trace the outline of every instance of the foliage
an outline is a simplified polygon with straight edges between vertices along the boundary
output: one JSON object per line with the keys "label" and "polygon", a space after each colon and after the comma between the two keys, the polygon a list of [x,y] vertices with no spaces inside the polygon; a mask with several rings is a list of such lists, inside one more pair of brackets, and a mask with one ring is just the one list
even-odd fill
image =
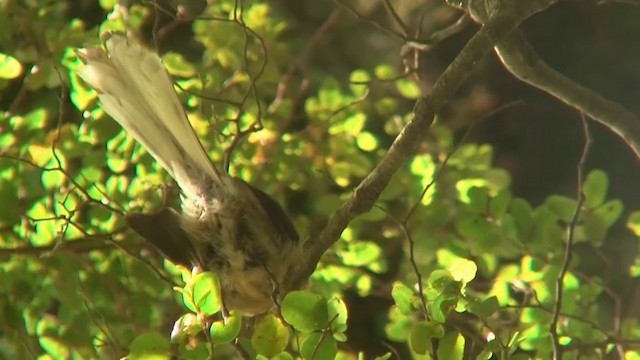
{"label": "foliage", "polygon": [[[134,2],[127,8],[115,1],[83,2],[7,1],[1,21],[0,42],[0,90],[13,101],[2,103],[4,116],[0,125],[0,256],[3,260],[0,275],[0,357],[52,359],[87,358],[165,359],[173,351],[185,359],[234,358],[241,354],[260,359],[360,359],[366,353],[351,346],[350,298],[382,296],[390,302],[375,309],[376,328],[369,329],[372,341],[393,343],[394,351],[377,355],[379,360],[397,356],[447,359],[548,358],[552,350],[550,327],[555,328],[567,356],[613,354],[618,339],[639,343],[640,331],[635,318],[624,318],[618,330],[610,325],[616,300],[602,274],[585,276],[578,270],[593,254],[576,253],[566,262],[566,242],[600,253],[612,227],[624,221],[634,237],[640,237],[640,211],[623,218],[624,202],[609,196],[608,174],[598,169],[585,174],[579,195],[549,194],[539,206],[512,194],[508,172],[492,166],[493,148],[489,145],[457,142],[455,134],[441,122],[431,127],[421,148],[394,177],[373,209],[352,222],[325,256],[310,279],[308,288],[286,294],[274,313],[254,318],[222,311],[217,274],[193,274],[162,259],[125,227],[124,214],[130,211],[153,211],[163,204],[159,189],[171,182],[150,157],[101,110],[94,93],[74,74],[79,64],[73,49],[100,42],[98,34],[111,30],[125,30],[151,47],[162,44],[162,57],[196,131],[213,161],[220,166],[232,152],[230,171],[264,190],[284,203],[301,234],[314,234],[373,168],[413,114],[408,104],[420,95],[420,88],[392,65],[383,62],[366,69],[349,69],[346,74],[314,66],[302,77],[294,60],[310,40],[295,32],[292,19],[268,1],[211,1],[195,19],[175,20],[189,30],[183,47],[164,42],[175,23],[169,22],[159,29],[153,22],[177,11],[145,2]],[[640,254],[637,258],[626,276],[640,277]],[[639,357],[637,346],[627,351],[628,358]]]}

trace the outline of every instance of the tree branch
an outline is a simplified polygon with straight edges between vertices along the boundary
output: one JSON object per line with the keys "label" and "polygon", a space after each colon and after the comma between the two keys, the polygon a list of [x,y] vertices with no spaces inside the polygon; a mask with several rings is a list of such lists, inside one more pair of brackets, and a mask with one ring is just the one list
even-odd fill
{"label": "tree branch", "polygon": [[[550,94],[566,104],[574,108],[607,127],[621,138],[632,150],[640,160],[640,119],[633,113],[621,105],[605,98],[599,94],[575,82],[552,68],[541,59],[527,40],[521,30],[515,29],[495,46],[495,51],[508,71],[520,80]],[[481,23],[487,22],[488,16],[480,9],[473,9],[471,13],[475,20]]]}
{"label": "tree branch", "polygon": [[120,247],[135,248],[133,241],[121,241],[119,244],[112,240],[110,235],[100,235],[92,236],[90,235],[82,238],[68,240],[40,246],[27,245],[16,247],[0,248],[0,259],[2,259],[17,255],[34,256],[41,256],[52,253],[62,253],[85,254],[94,251],[104,251]]}
{"label": "tree branch", "polygon": [[332,215],[324,229],[315,237],[305,243],[304,254],[300,262],[292,268],[289,284],[285,284],[285,288],[297,287],[304,283],[314,270],[323,253],[337,241],[351,220],[370,210],[393,176],[416,151],[420,142],[424,139],[437,111],[453,97],[462,83],[476,67],[479,62],[490,52],[494,45],[500,42],[525,19],[555,3],[558,0],[532,0],[515,2],[508,0],[493,9],[495,14],[469,41],[454,60],[442,74],[434,85],[431,92],[417,101],[414,110],[414,117],[398,135],[386,154],[375,168],[356,188],[353,195]]}

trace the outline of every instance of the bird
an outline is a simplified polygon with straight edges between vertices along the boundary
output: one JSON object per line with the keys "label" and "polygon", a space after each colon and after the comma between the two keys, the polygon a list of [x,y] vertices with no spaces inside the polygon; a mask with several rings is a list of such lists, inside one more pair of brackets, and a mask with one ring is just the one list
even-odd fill
{"label": "bird", "polygon": [[97,93],[102,109],[139,143],[176,182],[180,190],[181,211],[166,206],[154,214],[130,213],[125,216],[126,223],[168,259],[174,263],[200,271],[211,271],[219,276],[223,307],[250,316],[264,313],[273,308],[278,287],[285,279],[292,264],[301,254],[300,239],[291,219],[279,203],[268,194],[241,179],[220,171],[214,166],[194,131],[174,88],[172,80],[158,55],[121,32],[108,32],[102,37],[103,47],[95,46],[75,49],[81,64],[76,74]]}

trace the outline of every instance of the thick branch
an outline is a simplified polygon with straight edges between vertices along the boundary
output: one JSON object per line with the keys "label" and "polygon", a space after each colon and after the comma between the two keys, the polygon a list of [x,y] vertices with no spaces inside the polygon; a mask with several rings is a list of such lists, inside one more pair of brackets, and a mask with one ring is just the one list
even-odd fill
{"label": "thick branch", "polygon": [[517,29],[495,47],[496,52],[507,69],[519,79],[552,95],[558,99],[584,113],[593,119],[604,125],[623,139],[634,152],[636,157],[640,159],[640,119],[634,114],[619,104],[609,100],[595,92],[582,86],[550,67],[538,56],[521,31]]}
{"label": "thick branch", "polygon": [[[565,103],[604,125],[623,139],[626,144],[631,147],[636,156],[640,160],[640,119],[634,114],[619,104],[603,97],[597,93],[580,85],[547,65],[538,55],[519,29],[515,29],[496,44],[495,50],[500,59],[509,72],[522,81],[550,94]],[[487,23],[491,17],[492,7],[507,0],[470,0],[468,9],[473,19],[482,24]]]}
{"label": "thick branch", "polygon": [[359,184],[351,198],[344,203],[332,216],[322,232],[315,238],[310,239],[305,245],[304,257],[292,271],[290,282],[286,287],[296,287],[306,280],[314,270],[322,254],[336,241],[353,218],[370,210],[392,177],[407,160],[414,155],[419,144],[424,138],[436,112],[455,95],[458,88],[492,48],[523,21],[530,16],[545,9],[558,0],[528,0],[526,1],[508,2],[508,7],[495,9],[496,15],[482,27],[469,41],[440,77],[429,94],[425,97],[417,101],[413,118],[399,134],[384,157],[369,175]]}

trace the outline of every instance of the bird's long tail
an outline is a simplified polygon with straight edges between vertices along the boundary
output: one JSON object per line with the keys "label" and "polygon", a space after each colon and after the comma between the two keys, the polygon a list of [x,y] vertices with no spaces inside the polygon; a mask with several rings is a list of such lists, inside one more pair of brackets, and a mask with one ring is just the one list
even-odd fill
{"label": "bird's long tail", "polygon": [[78,71],[79,76],[96,91],[102,102],[102,108],[144,147],[177,182],[185,197],[194,199],[202,197],[212,181],[220,184],[221,178],[197,138],[173,87],[172,82],[159,57],[154,53],[131,41],[123,33],[109,33],[104,41],[106,50],[97,47],[80,49],[76,52],[84,64]]}

